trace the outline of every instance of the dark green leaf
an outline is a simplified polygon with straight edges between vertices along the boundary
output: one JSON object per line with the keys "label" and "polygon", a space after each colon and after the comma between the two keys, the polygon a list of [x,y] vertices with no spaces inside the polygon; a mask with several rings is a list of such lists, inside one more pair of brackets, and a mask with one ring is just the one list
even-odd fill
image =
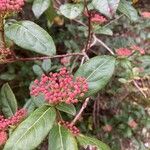
{"label": "dark green leaf", "polygon": [[4,148],[4,150],[31,150],[37,147],[44,139],[45,138],[52,127],[54,123],[56,117],[56,113],[54,108],[47,106],[41,106],[43,107],[39,108],[32,113],[26,120],[22,122],[12,134],[8,140]]}
{"label": "dark green leaf", "polygon": [[46,31],[39,26],[33,22],[29,21],[19,21],[21,22],[17,22],[13,23],[10,25],[5,26],[5,32],[6,36],[19,46],[25,49],[33,51],[41,54],[48,55],[52,55],[56,53],[56,50],[55,45],[52,38],[51,37]]}
{"label": "dark green leaf", "polygon": [[110,150],[110,148],[104,143],[97,139],[92,137],[88,137],[80,134],[81,135],[77,136],[77,139],[80,145],[86,148],[86,147],[91,146],[98,148],[96,149],[99,150]]}
{"label": "dark green leaf", "polygon": [[82,13],[83,9],[84,8],[82,4],[63,4],[65,5],[61,5],[60,10],[60,11],[62,14],[63,15],[68,18],[70,19],[74,19]]}
{"label": "dark green leaf", "polygon": [[61,111],[65,112],[69,114],[74,115],[76,114],[76,110],[73,104],[71,104],[61,103],[57,105],[56,108]]}
{"label": "dark green leaf", "polygon": [[138,18],[138,14],[136,10],[130,3],[131,2],[124,1],[126,0],[121,0],[119,4],[118,9],[121,13],[125,14],[129,19],[133,21],[137,21],[139,17]]}
{"label": "dark green leaf", "polygon": [[34,13],[34,15],[37,17],[35,18],[39,18],[48,8],[50,6],[51,0],[34,0],[32,7],[32,9]]}
{"label": "dark green leaf", "polygon": [[112,17],[115,13],[119,4],[119,1],[121,0],[93,0],[92,3],[95,9],[96,9],[101,13],[107,16],[108,17],[112,18]]}
{"label": "dark green leaf", "polygon": [[68,129],[65,128],[60,125],[57,125],[53,127],[49,134],[49,146],[48,150],[78,150],[76,141],[75,139]]}
{"label": "dark green leaf", "polygon": [[7,118],[13,116],[17,110],[17,102],[15,96],[8,83],[7,83],[3,85],[1,89],[1,93],[0,102],[2,106],[2,111],[6,118],[7,116]]}
{"label": "dark green leaf", "polygon": [[114,71],[115,65],[115,58],[111,56],[107,56],[103,55],[105,56],[98,56],[91,59],[84,64],[79,68],[75,74],[75,77],[80,76],[85,77],[87,80],[89,88],[88,93],[87,91],[86,96],[88,96],[92,95],[96,93],[106,85],[112,76]]}

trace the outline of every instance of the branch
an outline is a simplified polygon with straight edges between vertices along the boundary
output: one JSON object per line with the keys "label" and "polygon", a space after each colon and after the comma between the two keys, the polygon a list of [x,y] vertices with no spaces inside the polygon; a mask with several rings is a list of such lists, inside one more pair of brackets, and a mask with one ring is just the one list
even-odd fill
{"label": "branch", "polygon": [[58,55],[52,56],[46,56],[40,57],[26,58],[22,58],[10,59],[6,59],[4,63],[11,63],[21,61],[31,61],[42,60],[47,59],[60,58],[64,57],[77,56],[84,56],[84,54],[82,53],[71,53],[69,54]]}
{"label": "branch", "polygon": [[96,40],[98,42],[105,48],[113,55],[115,55],[115,54],[104,42],[99,39],[94,35],[93,36]]}
{"label": "branch", "polygon": [[82,51],[85,52],[89,49],[89,44],[90,46],[89,42],[90,43],[92,31],[91,33],[92,29],[91,20],[91,14],[89,10],[88,11],[87,2],[88,1],[84,0],[85,11],[86,9],[88,16],[88,36],[86,46],[85,44],[85,49]]}
{"label": "branch", "polygon": [[0,47],[2,47],[6,48],[5,36],[4,29],[4,20],[3,15],[4,14],[0,15]]}
{"label": "branch", "polygon": [[146,94],[145,94],[141,88],[139,86],[135,80],[133,80],[133,82],[134,86],[138,89],[145,98],[147,98]]}
{"label": "branch", "polygon": [[[100,45],[101,45],[105,48],[113,55],[115,55],[115,53],[102,41],[98,38],[97,37],[95,34],[93,34],[94,42],[95,40],[94,45],[92,44],[91,48],[93,46],[97,43],[96,42],[100,43]],[[78,20],[73,20],[76,22],[81,25],[85,27],[89,27],[87,25]],[[89,45],[89,42],[88,43]]]}
{"label": "branch", "polygon": [[72,126],[80,119],[82,113],[87,106],[88,103],[90,99],[88,98],[87,97],[83,104],[77,115],[75,117],[71,123],[71,127]]}

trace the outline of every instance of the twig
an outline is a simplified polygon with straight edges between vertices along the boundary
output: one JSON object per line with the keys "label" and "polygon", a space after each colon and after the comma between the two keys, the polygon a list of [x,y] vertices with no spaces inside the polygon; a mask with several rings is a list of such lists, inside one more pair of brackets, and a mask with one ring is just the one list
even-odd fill
{"label": "twig", "polygon": [[6,48],[5,36],[4,29],[4,21],[3,16],[4,15],[0,16],[0,46]]}
{"label": "twig", "polygon": [[82,113],[87,106],[88,103],[90,99],[88,98],[86,98],[86,99],[82,105],[82,106],[78,113],[75,117],[71,123],[71,127],[72,126],[80,119]]}
{"label": "twig", "polygon": [[84,0],[85,11],[86,10],[88,14],[88,36],[87,41],[85,46],[85,50],[84,48],[83,52],[86,52],[88,49],[91,38],[92,31],[91,18],[91,14],[89,10],[88,11],[87,2],[88,1]]}
{"label": "twig", "polygon": [[[113,55],[115,55],[115,53],[102,41],[98,38],[97,37],[95,34],[93,34],[94,42],[95,40],[94,45],[98,42],[105,48]],[[73,20],[78,23],[80,23],[78,24],[85,26],[83,27],[87,27],[87,25],[78,20]],[[88,44],[89,44],[89,43],[88,42]],[[93,44],[92,45],[93,47]]]}
{"label": "twig", "polygon": [[51,56],[46,56],[40,57],[26,58],[22,58],[10,59],[6,59],[4,63],[11,63],[21,61],[32,61],[41,60],[48,59],[59,58],[73,56],[84,56],[84,54],[82,53],[72,53],[68,54],[59,55]]}
{"label": "twig", "polygon": [[118,20],[125,15],[123,14],[113,20],[110,21],[110,22],[103,26],[104,27],[106,27]]}
{"label": "twig", "polygon": [[104,42],[99,39],[94,35],[93,36],[96,40],[98,42],[105,48],[113,55],[115,55],[115,54]]}
{"label": "twig", "polygon": [[139,86],[135,80],[133,80],[133,83],[135,86],[141,93],[146,99],[147,97],[146,95],[141,88]]}

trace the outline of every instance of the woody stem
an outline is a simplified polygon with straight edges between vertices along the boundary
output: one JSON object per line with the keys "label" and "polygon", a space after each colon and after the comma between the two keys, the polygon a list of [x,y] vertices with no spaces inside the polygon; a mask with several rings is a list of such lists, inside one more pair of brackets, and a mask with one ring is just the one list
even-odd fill
{"label": "woody stem", "polygon": [[86,98],[86,99],[82,105],[81,109],[79,111],[73,120],[70,125],[73,126],[80,118],[82,114],[82,113],[87,106],[88,103],[90,99],[88,98]]}

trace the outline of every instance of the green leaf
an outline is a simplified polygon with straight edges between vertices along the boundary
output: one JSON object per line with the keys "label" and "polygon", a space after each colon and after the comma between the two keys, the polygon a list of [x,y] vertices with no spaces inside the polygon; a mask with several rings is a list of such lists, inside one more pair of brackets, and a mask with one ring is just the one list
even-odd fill
{"label": "green leaf", "polygon": [[6,73],[1,73],[0,78],[1,80],[5,80],[10,81],[14,79],[15,79],[16,75],[14,74],[10,74],[12,73],[4,72]]}
{"label": "green leaf", "polygon": [[1,93],[0,102],[2,106],[2,111],[5,117],[8,117],[6,118],[13,116],[17,110],[17,102],[15,96],[8,83],[7,83],[3,85],[1,89]]}
{"label": "green leaf", "polygon": [[49,59],[45,59],[42,64],[42,69],[48,73],[51,69],[51,60]]}
{"label": "green leaf", "polygon": [[96,9],[101,13],[107,16],[108,17],[112,18],[116,11],[118,7],[119,3],[120,0],[93,0],[92,3],[95,9]]}
{"label": "green leaf", "polygon": [[37,76],[41,76],[43,73],[43,72],[42,68],[38,65],[33,65],[33,67],[32,67],[34,72]]}
{"label": "green leaf", "polygon": [[32,10],[34,14],[36,17],[37,18],[38,18],[49,8],[51,1],[52,0],[34,0],[32,7]]}
{"label": "green leaf", "polygon": [[112,37],[113,33],[112,30],[110,28],[106,27],[99,27],[101,26],[97,27],[94,29],[94,31],[97,35],[98,34],[111,35]]}
{"label": "green leaf", "polygon": [[33,112],[27,119],[22,122],[12,134],[8,140],[4,148],[4,150],[30,150],[35,148],[42,142],[49,132],[53,125],[56,117],[56,113],[54,108],[47,106],[42,106]]}
{"label": "green leaf", "polygon": [[19,46],[25,49],[33,51],[41,54],[48,55],[52,55],[56,53],[56,50],[55,45],[52,38],[51,37],[46,31],[39,26],[33,22],[29,21],[19,21],[21,22],[17,22],[10,24],[12,25],[6,25],[5,28],[5,32],[6,36]]}
{"label": "green leaf", "polygon": [[139,62],[140,60],[139,66],[144,69],[144,73],[147,73],[145,74],[150,75],[150,56],[148,55],[144,55],[146,56],[141,56],[137,58],[138,60]]}
{"label": "green leaf", "polygon": [[23,108],[25,108],[28,112],[28,114],[30,114],[34,111],[36,107],[32,99],[29,99],[25,104]]}
{"label": "green leaf", "polygon": [[60,10],[61,14],[70,19],[74,19],[81,14],[84,8],[85,7],[81,4],[63,4],[65,5],[61,5]]}
{"label": "green leaf", "polygon": [[138,14],[136,10],[130,3],[131,2],[124,1],[126,0],[121,0],[118,7],[118,10],[125,15],[131,20],[133,21],[137,21],[139,17],[138,18]]}
{"label": "green leaf", "polygon": [[78,150],[76,141],[75,139],[68,129],[67,129],[60,125],[57,125],[53,127],[49,134],[49,145],[48,150]]}
{"label": "green leaf", "polygon": [[77,136],[77,139],[80,145],[86,148],[88,146],[92,146],[97,148],[97,150],[110,150],[110,149],[106,144],[95,138],[86,136],[79,134],[81,135]]}
{"label": "green leaf", "polygon": [[31,98],[33,102],[35,105],[35,106],[40,107],[43,105],[47,104],[45,100],[43,95],[39,95],[39,96],[34,97],[36,96],[32,96],[32,98]]}
{"label": "green leaf", "polygon": [[115,58],[111,56],[107,56],[103,55],[104,56],[98,56],[91,59],[84,64],[79,68],[75,74],[75,77],[79,76],[84,77],[87,79],[89,89],[87,93],[86,92],[86,97],[87,97],[96,93],[106,85],[112,76],[114,71],[115,65]]}
{"label": "green leaf", "polygon": [[65,112],[69,114],[74,115],[76,114],[76,110],[73,104],[59,103],[61,104],[56,105],[56,108],[61,111]]}
{"label": "green leaf", "polygon": [[51,26],[53,22],[55,17],[58,16],[58,15],[55,8],[54,8],[52,3],[48,9],[47,9],[45,13],[46,15],[47,20],[47,24],[49,24]]}

